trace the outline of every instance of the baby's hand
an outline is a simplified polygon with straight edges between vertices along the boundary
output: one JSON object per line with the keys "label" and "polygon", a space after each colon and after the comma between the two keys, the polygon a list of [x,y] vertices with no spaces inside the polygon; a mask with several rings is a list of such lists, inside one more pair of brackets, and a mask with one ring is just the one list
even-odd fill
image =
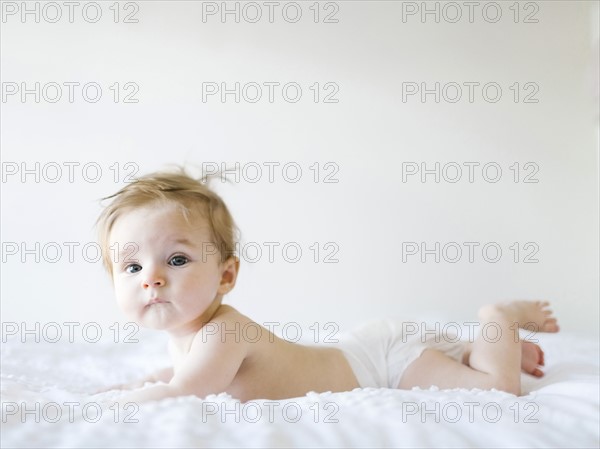
{"label": "baby's hand", "polygon": [[88,398],[89,401],[92,401],[98,404],[104,409],[108,408],[114,404],[119,396],[125,393],[117,389],[112,389],[106,388],[101,391],[91,394]]}
{"label": "baby's hand", "polygon": [[104,393],[109,391],[118,390],[131,390],[135,389],[140,388],[145,385],[145,381],[136,381],[138,382],[126,383],[122,383],[116,384],[96,390],[93,394],[97,394]]}
{"label": "baby's hand", "polygon": [[94,395],[114,390],[121,390],[126,389],[124,384],[115,384],[110,386],[101,388],[97,390],[90,394]]}
{"label": "baby's hand", "polygon": [[167,383],[172,379],[173,375],[173,368],[169,367],[160,370],[144,379],[128,383],[121,383],[102,388],[96,391],[94,394],[104,393],[105,392],[115,390],[133,390],[138,389],[144,387],[148,383],[164,382]]}

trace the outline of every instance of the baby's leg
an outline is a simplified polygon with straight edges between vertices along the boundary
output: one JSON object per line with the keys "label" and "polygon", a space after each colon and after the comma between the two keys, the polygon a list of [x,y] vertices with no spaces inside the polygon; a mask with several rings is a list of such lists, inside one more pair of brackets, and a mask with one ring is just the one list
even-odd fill
{"label": "baby's leg", "polygon": [[[544,374],[538,366],[544,366],[544,353],[540,346],[534,343],[525,340],[521,340],[521,369],[522,371],[537,377],[542,377]],[[470,354],[472,350],[472,343],[466,342],[465,345],[465,350],[462,359],[462,363],[470,367]]]}
{"label": "baby's leg", "polygon": [[[409,389],[415,386],[426,388],[435,385],[441,388],[473,388],[488,389],[495,388],[520,396],[521,344],[515,336],[516,328],[513,323],[517,323],[520,328],[534,322],[540,331],[551,332],[558,332],[558,327],[549,310],[543,310],[549,304],[545,302],[516,301],[507,304],[486,306],[479,310],[479,337],[473,342],[469,359],[469,366],[459,362],[434,349],[426,349],[421,356],[409,365],[403,375],[397,388]],[[494,334],[492,328],[500,329],[499,339]],[[484,338],[482,331],[489,327],[488,333]]]}

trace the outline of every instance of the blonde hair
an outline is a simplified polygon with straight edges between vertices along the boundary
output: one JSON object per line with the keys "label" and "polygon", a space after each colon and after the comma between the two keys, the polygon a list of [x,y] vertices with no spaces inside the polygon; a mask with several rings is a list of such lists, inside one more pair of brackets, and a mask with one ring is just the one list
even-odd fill
{"label": "blonde hair", "polygon": [[236,256],[236,245],[239,235],[239,231],[226,205],[220,196],[209,187],[210,176],[204,176],[199,179],[195,179],[186,173],[184,167],[178,167],[177,171],[163,171],[151,173],[141,177],[124,187],[114,194],[104,198],[100,201],[112,199],[111,203],[106,206],[96,221],[99,242],[102,253],[103,263],[108,272],[112,275],[112,265],[108,246],[110,233],[117,219],[129,210],[155,203],[174,203],[179,207],[185,219],[189,222],[190,213],[199,213],[206,221],[209,227],[212,243],[217,246],[222,262]]}

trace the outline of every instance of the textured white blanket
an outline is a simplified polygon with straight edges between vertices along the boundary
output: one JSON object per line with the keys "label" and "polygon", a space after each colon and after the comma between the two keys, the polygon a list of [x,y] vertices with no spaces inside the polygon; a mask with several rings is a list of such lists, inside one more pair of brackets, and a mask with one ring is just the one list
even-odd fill
{"label": "textured white blanket", "polygon": [[115,383],[137,379],[169,363],[163,334],[141,332],[137,344],[115,343],[22,342],[17,338],[11,338],[2,345],[2,447],[363,447],[600,447],[599,343],[564,333],[537,336],[546,354],[546,375],[541,380],[523,374],[523,386],[528,395],[519,397],[496,391],[419,389],[409,391],[385,389],[359,389],[344,393],[310,393],[303,397],[282,401],[253,401],[243,404],[225,394],[209,396],[203,400],[192,396],[142,404],[100,409],[96,404],[103,399],[115,396],[115,391],[92,396],[93,391]]}

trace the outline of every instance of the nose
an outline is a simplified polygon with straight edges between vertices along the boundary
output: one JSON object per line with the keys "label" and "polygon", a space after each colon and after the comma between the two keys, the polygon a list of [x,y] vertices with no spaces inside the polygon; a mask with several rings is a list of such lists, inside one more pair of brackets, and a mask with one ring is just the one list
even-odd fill
{"label": "nose", "polygon": [[161,287],[165,285],[165,280],[163,275],[157,270],[153,270],[148,272],[146,276],[142,282],[142,286],[145,290],[151,287]]}

